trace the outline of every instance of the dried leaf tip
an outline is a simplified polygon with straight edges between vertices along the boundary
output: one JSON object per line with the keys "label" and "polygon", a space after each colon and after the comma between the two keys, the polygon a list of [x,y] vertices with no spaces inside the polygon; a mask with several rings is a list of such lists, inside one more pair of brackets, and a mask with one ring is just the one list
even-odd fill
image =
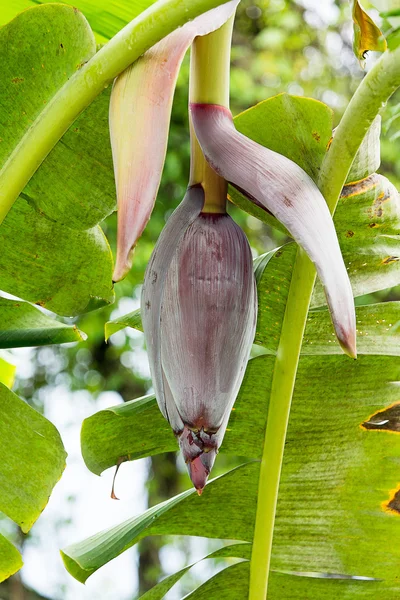
{"label": "dried leaf tip", "polygon": [[353,13],[354,35],[353,50],[360,63],[361,67],[364,67],[366,55],[368,51],[372,51],[383,52],[387,50],[387,42],[382,32],[369,15],[365,12],[360,3],[359,0],[353,0]]}

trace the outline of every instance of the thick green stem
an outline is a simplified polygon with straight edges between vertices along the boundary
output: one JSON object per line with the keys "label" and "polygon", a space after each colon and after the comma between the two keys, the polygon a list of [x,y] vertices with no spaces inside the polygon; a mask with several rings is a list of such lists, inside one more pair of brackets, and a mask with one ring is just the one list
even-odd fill
{"label": "thick green stem", "polygon": [[65,84],[46,106],[19,143],[0,171],[0,224],[18,196],[47,155],[77,117],[116,76],[124,70],[148,49],[179,26],[203,13],[223,3],[223,0],[159,0],[125,27]]}
{"label": "thick green stem", "polygon": [[[229,86],[231,41],[234,18],[233,15],[220,29],[206,36],[197,37],[193,44],[191,54],[190,88],[189,99],[190,103],[201,103],[218,104],[229,108]],[[204,212],[221,213],[226,213],[227,189],[227,183],[209,165],[206,161],[191,125],[190,131],[191,135],[191,156],[190,185],[201,184],[205,193]]]}
{"label": "thick green stem", "polygon": [[332,214],[334,213],[341,190],[349,172],[356,153],[362,141],[372,122],[391,96],[400,86],[400,47],[393,51],[386,51],[361,82],[356,92],[350,102],[336,131],[328,152],[322,164],[319,179],[319,187],[327,202]]}
{"label": "thick green stem", "polygon": [[[261,463],[255,527],[250,574],[249,600],[266,600],[269,574],[275,517],[283,455],[292,397],[295,383],[303,336],[315,278],[315,268],[303,251],[299,248],[296,256],[275,364],[268,413],[268,417]],[[330,148],[322,164],[318,184],[333,214],[342,189],[357,151],[369,127],[381,108],[400,85],[400,48],[394,51],[385,53],[363,80],[349,104],[338,128]]]}

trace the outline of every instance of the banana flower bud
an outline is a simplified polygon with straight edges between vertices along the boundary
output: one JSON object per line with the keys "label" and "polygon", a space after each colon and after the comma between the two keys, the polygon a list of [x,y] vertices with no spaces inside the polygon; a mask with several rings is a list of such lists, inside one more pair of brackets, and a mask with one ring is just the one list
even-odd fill
{"label": "banana flower bud", "polygon": [[314,263],[324,288],[337,337],[344,351],[351,357],[356,357],[356,327],[354,303],[351,286],[341,253],[333,221],[324,198],[314,182],[297,164],[285,157],[258,144],[236,130],[229,109],[222,106],[209,104],[191,104],[190,108],[191,116],[197,139],[208,162],[217,173],[244,193],[257,205],[270,212],[284,224],[297,243],[302,246]]}
{"label": "banana flower bud", "polygon": [[250,248],[244,233],[227,214],[203,213],[204,193],[200,185],[188,189],[184,200],[170,218],[160,236],[146,271],[142,295],[142,320],[148,350],[151,373],[158,403],[161,411],[175,432],[193,484],[200,494],[205,485],[224,435],[232,407],[242,381],[255,333],[257,307],[256,290]]}
{"label": "banana flower bud", "polygon": [[235,11],[239,0],[231,1],[203,14],[167,36],[149,50],[119,76],[115,80],[111,94],[109,118],[112,150],[117,193],[118,217],[117,254],[113,280],[118,281],[124,278],[131,268],[133,252],[138,239],[143,232],[152,212],[160,181],[165,159],[173,96],[180,67],[186,52],[196,36],[207,35],[222,26]]}

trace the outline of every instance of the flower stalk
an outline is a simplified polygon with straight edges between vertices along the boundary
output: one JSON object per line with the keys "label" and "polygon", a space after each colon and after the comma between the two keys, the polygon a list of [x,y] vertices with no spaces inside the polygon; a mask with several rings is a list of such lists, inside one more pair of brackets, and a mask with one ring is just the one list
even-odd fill
{"label": "flower stalk", "polygon": [[[191,61],[189,103],[215,103],[229,108],[229,94],[230,54],[234,15],[218,30],[206,36],[196,38],[191,49]],[[191,155],[190,178],[190,185],[201,184],[205,193],[205,201],[204,212],[222,213],[226,211],[227,191],[227,182],[214,171],[206,161],[197,139],[190,118]]]}
{"label": "flower stalk", "polygon": [[[266,430],[260,472],[256,517],[250,571],[249,600],[266,600],[267,594],[274,526],[285,440],[303,335],[316,274],[314,267],[299,247],[294,267],[275,365],[268,412],[268,424]],[[365,135],[381,108],[400,85],[400,47],[392,52],[388,51],[377,62],[361,83],[348,106],[336,132],[330,148],[322,164],[318,185],[333,215],[342,189],[358,149]]]}

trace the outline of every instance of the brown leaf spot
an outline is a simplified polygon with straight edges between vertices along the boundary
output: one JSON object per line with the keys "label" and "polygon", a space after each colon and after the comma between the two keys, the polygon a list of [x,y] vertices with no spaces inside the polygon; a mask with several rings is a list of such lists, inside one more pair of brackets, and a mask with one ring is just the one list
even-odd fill
{"label": "brown leaf spot", "polygon": [[354,232],[350,230],[348,232],[347,230],[346,237],[350,238],[354,236]]}
{"label": "brown leaf spot", "polygon": [[318,142],[320,142],[320,135],[317,131],[313,131],[312,133],[312,137]]}
{"label": "brown leaf spot", "polygon": [[382,204],[390,200],[390,194],[386,193],[388,192],[382,191],[375,199],[373,203],[372,207],[377,217],[382,217],[383,213],[383,209]]}
{"label": "brown leaf spot", "polygon": [[16,77],[11,80],[12,83],[17,84],[22,83],[24,80],[24,78]]}
{"label": "brown leaf spot", "polygon": [[284,204],[289,207],[292,207],[293,205],[293,203],[291,199],[285,196],[284,195],[283,200]]}
{"label": "brown leaf spot", "polygon": [[389,512],[398,516],[400,516],[400,485],[395,489],[390,491],[390,497],[387,502],[383,502],[381,506],[384,511]]}
{"label": "brown leaf spot", "polygon": [[374,174],[364,179],[354,182],[349,183],[343,187],[341,194],[341,198],[348,198],[360,195],[376,187],[378,180]]}
{"label": "brown leaf spot", "polygon": [[368,430],[387,431],[396,433],[400,433],[400,402],[397,402],[382,410],[377,411],[361,424],[361,428]]}

